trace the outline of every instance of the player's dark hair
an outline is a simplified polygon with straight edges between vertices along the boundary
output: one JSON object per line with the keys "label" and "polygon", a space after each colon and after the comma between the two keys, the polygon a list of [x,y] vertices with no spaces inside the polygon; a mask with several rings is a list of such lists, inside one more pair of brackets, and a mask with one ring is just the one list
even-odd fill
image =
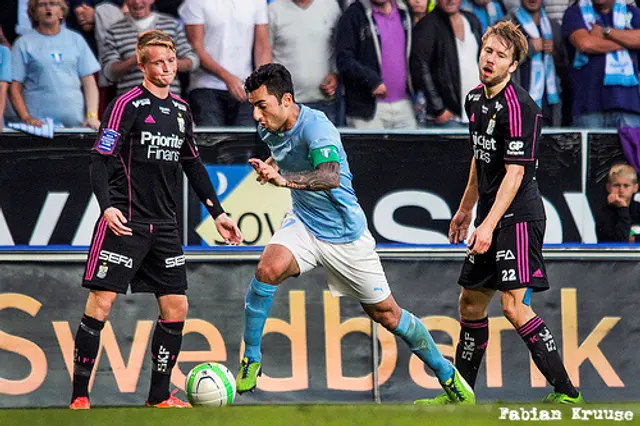
{"label": "player's dark hair", "polygon": [[290,72],[283,65],[275,63],[269,63],[261,66],[252,72],[245,82],[245,91],[248,93],[252,92],[264,85],[268,93],[276,97],[280,103],[285,93],[290,93],[295,103],[294,89]]}
{"label": "player's dark hair", "polygon": [[507,48],[513,48],[513,61],[517,61],[520,63],[527,57],[528,49],[528,43],[519,26],[510,21],[501,21],[488,28],[482,38],[482,45],[484,45],[489,37],[494,35],[498,37],[503,41]]}

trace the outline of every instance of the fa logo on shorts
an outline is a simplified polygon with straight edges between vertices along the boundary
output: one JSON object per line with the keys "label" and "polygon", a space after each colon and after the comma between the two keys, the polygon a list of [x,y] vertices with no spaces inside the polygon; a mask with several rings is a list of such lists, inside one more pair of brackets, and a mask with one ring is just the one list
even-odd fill
{"label": "fa logo on shorts", "polygon": [[96,275],[97,278],[103,279],[106,277],[108,270],[108,266],[105,264],[101,265],[100,264],[98,271]]}
{"label": "fa logo on shorts", "polygon": [[516,258],[511,250],[500,250],[496,252],[496,261],[505,260],[513,260]]}

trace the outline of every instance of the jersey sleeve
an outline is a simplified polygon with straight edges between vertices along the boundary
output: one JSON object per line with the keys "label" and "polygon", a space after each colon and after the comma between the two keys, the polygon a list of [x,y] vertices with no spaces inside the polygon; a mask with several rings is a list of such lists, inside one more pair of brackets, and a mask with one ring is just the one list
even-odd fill
{"label": "jersey sleeve", "polygon": [[525,165],[535,161],[538,147],[542,121],[542,116],[539,109],[535,104],[520,102],[513,87],[509,85],[505,92],[507,107],[501,110],[498,117],[500,132],[504,138],[504,149],[503,158],[506,163],[520,164]]}
{"label": "jersey sleeve", "polygon": [[308,145],[309,152],[309,156],[314,168],[324,162],[340,162],[340,150],[342,150],[342,145],[338,131],[331,123],[319,120],[308,123],[304,130],[303,136]]}
{"label": "jersey sleeve", "polygon": [[182,161],[187,161],[194,160],[199,158],[199,153],[196,142],[194,132],[194,128],[192,116],[188,106],[186,112],[180,113],[183,117],[185,125],[185,140],[181,148],[180,157]]}
{"label": "jersey sleeve", "polygon": [[136,111],[130,103],[131,98],[124,95],[111,102],[104,113],[103,117],[96,141],[92,149],[92,153],[104,156],[116,156],[119,152],[124,142],[129,136],[136,117]]}
{"label": "jersey sleeve", "polygon": [[9,48],[0,44],[0,81],[10,83],[12,79],[11,78],[11,52]]}

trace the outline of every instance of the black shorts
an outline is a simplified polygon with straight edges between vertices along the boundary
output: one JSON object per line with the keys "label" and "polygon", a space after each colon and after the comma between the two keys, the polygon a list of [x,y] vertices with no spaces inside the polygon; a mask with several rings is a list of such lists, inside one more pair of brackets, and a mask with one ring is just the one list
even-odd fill
{"label": "black shorts", "polygon": [[176,224],[168,224],[154,225],[129,222],[125,224],[133,230],[133,236],[116,236],[107,226],[105,219],[101,218],[96,225],[84,274],[83,287],[92,289],[113,291],[119,293],[126,293],[130,284],[132,293],[141,292],[154,293],[158,296],[172,294],[185,294],[187,287],[185,258]]}
{"label": "black shorts", "polygon": [[535,292],[549,289],[546,271],[542,254],[542,244],[545,231],[546,221],[523,222],[517,223],[499,228],[494,231],[492,243],[487,252],[481,255],[467,255],[464,262],[458,283],[466,289],[477,289],[482,288],[498,290],[506,290],[522,288],[530,288]]}

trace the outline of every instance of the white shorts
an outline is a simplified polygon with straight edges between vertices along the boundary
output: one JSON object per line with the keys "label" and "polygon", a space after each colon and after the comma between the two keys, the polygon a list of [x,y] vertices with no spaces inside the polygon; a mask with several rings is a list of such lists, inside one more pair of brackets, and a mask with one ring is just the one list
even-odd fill
{"label": "white shorts", "polygon": [[297,262],[301,275],[320,265],[324,267],[328,275],[328,286],[333,296],[349,296],[365,304],[374,304],[384,301],[391,293],[387,280],[378,255],[375,249],[375,241],[368,229],[359,239],[350,243],[331,243],[320,240],[310,233],[299,219],[294,214],[288,214],[283,221],[281,227],[273,236],[268,244],[282,245],[291,251]]}

